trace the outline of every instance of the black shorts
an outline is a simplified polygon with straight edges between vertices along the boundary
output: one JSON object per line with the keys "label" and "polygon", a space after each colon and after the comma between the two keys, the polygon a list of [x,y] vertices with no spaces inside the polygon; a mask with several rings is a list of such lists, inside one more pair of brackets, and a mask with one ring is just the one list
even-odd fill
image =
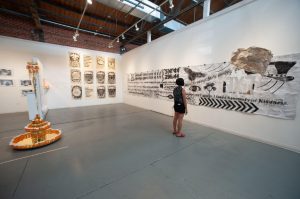
{"label": "black shorts", "polygon": [[185,113],[185,107],[183,103],[174,103],[174,108],[175,112],[181,113]]}

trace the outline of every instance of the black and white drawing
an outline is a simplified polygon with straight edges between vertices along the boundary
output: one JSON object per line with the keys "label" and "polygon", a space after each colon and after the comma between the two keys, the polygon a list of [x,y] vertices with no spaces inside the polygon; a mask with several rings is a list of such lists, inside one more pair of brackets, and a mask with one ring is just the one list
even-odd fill
{"label": "black and white drawing", "polygon": [[74,83],[80,83],[81,81],[81,71],[78,69],[71,69],[71,82]]}
{"label": "black and white drawing", "polygon": [[30,80],[20,80],[20,85],[23,86],[31,86],[32,85],[32,81]]}
{"label": "black and white drawing", "polygon": [[79,85],[72,85],[71,92],[73,99],[81,99],[82,97],[82,87]]}
{"label": "black and white drawing", "polygon": [[25,90],[21,90],[21,94],[23,97],[27,96],[28,92],[29,93],[34,91],[31,89],[23,89]]}
{"label": "black and white drawing", "polygon": [[7,68],[1,68],[0,71],[0,76],[6,77],[5,76],[11,77],[12,75],[13,77],[13,69]]}
{"label": "black and white drawing", "polygon": [[93,86],[85,86],[85,97],[88,98],[93,98],[94,96],[94,91]]}
{"label": "black and white drawing", "polygon": [[105,86],[98,86],[97,89],[97,94],[98,98],[105,98],[106,94],[106,91]]}
{"label": "black and white drawing", "polygon": [[97,83],[100,84],[104,84],[105,82],[105,72],[103,71],[99,71],[96,73]]}
{"label": "black and white drawing", "polygon": [[114,71],[115,71],[115,58],[108,58],[108,69]]}
{"label": "black and white drawing", "polygon": [[129,94],[147,97],[164,99],[172,101],[173,97],[172,91],[175,86],[175,81],[179,76],[185,80],[185,87],[188,103],[193,105],[237,111],[245,113],[265,115],[279,118],[292,119],[296,118],[296,106],[297,98],[300,92],[300,53],[273,57],[266,67],[265,73],[251,72],[245,70],[237,67],[229,62],[224,62],[220,63],[164,69],[157,71],[141,72],[129,74],[127,88]]}
{"label": "black and white drawing", "polygon": [[92,64],[92,57],[90,56],[85,55],[84,58],[84,69],[87,70],[92,70],[93,69]]}
{"label": "black and white drawing", "polygon": [[80,55],[78,53],[70,52],[69,55],[69,66],[72,67],[76,68],[80,68]]}
{"label": "black and white drawing", "polygon": [[115,97],[116,95],[116,86],[108,86],[108,96],[111,97]]}
{"label": "black and white drawing", "polygon": [[116,83],[116,79],[115,72],[108,72],[108,84],[115,84]]}
{"label": "black and white drawing", "polygon": [[84,74],[84,80],[85,84],[93,84],[93,71],[85,71]]}
{"label": "black and white drawing", "polygon": [[7,87],[15,86],[14,85],[14,80],[8,79],[0,79],[0,86]]}
{"label": "black and white drawing", "polygon": [[97,70],[103,70],[101,71],[105,70],[105,58],[101,56],[97,56],[96,59],[97,62],[96,67]]}

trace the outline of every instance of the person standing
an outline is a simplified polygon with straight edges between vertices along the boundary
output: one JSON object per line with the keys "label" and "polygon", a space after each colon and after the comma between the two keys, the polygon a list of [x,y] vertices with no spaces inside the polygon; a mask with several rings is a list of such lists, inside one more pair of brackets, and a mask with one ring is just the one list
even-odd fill
{"label": "person standing", "polygon": [[187,107],[186,92],[184,88],[183,89],[184,83],[184,79],[180,78],[179,77],[176,81],[177,87],[175,87],[173,91],[174,101],[174,110],[175,112],[173,120],[173,134],[177,136],[178,137],[185,137],[185,134],[181,131],[182,127],[182,123],[184,115],[185,114],[187,114]]}

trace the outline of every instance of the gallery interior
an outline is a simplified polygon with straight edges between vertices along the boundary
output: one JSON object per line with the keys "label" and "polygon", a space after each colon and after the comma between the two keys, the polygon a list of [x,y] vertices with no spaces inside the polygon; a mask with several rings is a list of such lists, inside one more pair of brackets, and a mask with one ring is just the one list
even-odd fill
{"label": "gallery interior", "polygon": [[90,199],[94,198],[113,199],[292,199],[300,199],[300,50],[300,0],[65,0],[0,0],[0,199]]}

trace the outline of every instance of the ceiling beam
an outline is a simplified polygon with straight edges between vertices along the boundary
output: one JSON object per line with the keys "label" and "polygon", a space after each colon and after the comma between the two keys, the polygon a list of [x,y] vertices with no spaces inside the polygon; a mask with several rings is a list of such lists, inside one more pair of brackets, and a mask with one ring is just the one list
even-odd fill
{"label": "ceiling beam", "polygon": [[35,26],[34,34],[37,33],[38,35],[38,39],[40,42],[44,42],[45,41],[44,36],[43,28],[41,24],[40,19],[38,12],[38,7],[35,1],[36,0],[28,0],[27,3],[29,7],[30,12],[33,20],[34,20]]}
{"label": "ceiling beam", "polygon": [[152,30],[157,28],[166,23],[176,18],[182,14],[189,11],[200,4],[204,2],[204,0],[200,0],[196,3],[192,4],[187,7],[183,9],[179,12],[172,16],[168,17],[164,20],[155,25],[146,31],[143,32],[129,40],[125,42],[124,41],[124,45],[133,41],[144,35],[148,31],[152,31]]}

